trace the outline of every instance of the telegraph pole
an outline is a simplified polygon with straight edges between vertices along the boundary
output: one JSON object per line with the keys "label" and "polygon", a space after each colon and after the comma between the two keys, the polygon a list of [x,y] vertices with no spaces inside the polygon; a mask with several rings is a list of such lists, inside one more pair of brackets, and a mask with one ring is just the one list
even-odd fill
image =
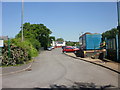
{"label": "telegraph pole", "polygon": [[23,24],[24,12],[24,0],[22,0],[22,4],[21,17],[21,22],[22,34],[22,41],[24,41],[23,30]]}
{"label": "telegraph pole", "polygon": [[[118,0],[117,1],[117,8],[118,20],[118,27],[117,25],[118,32],[118,36],[117,34],[118,38],[117,42],[118,41],[117,56],[117,60],[118,60],[120,59],[120,54],[119,56],[120,48],[120,4],[119,6],[120,1]],[[120,61],[119,61],[119,62],[120,62]]]}

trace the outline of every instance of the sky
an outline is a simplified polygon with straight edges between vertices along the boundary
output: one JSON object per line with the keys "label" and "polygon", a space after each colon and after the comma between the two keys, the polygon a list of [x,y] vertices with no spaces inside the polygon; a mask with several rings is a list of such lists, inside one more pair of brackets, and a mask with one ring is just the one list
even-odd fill
{"label": "sky", "polygon": [[[32,24],[43,24],[49,28],[52,32],[51,36],[55,36],[57,38],[63,38],[64,40],[77,41],[79,40],[79,35],[81,35],[81,33],[89,32],[94,33],[102,33],[113,28],[116,28],[117,26],[117,9],[116,2],[25,2],[24,5],[24,24],[25,22],[29,22]],[[2,35],[6,36],[6,35],[10,37],[10,38],[14,38],[16,34],[18,34],[20,30],[21,24],[21,2],[2,2]]]}
{"label": "sky", "polygon": [[2,3],[0,1],[0,36],[2,36]]}

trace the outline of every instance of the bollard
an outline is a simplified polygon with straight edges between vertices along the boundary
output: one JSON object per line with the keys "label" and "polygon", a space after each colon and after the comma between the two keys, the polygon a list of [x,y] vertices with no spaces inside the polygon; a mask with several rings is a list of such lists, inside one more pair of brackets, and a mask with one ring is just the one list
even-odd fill
{"label": "bollard", "polygon": [[10,59],[10,39],[8,37],[8,59]]}

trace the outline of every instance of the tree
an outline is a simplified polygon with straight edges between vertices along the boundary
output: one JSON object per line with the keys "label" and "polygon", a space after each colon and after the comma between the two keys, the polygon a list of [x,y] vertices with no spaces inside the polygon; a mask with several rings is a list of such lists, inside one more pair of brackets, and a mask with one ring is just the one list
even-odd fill
{"label": "tree", "polygon": [[50,40],[51,40],[55,41],[55,37],[54,36],[50,36]]}
{"label": "tree", "polygon": [[57,38],[56,42],[57,41],[64,41],[64,39],[62,38]]}
{"label": "tree", "polygon": [[79,46],[79,42],[78,42],[66,41],[66,45],[69,46],[76,46],[74,45]]}
{"label": "tree", "polygon": [[103,33],[102,34],[102,39],[104,42],[106,36],[107,39],[115,38],[117,33],[118,33],[118,29],[114,28],[112,28],[112,29],[107,31]]}
{"label": "tree", "polygon": [[[46,50],[49,45],[49,40],[50,36],[48,36],[52,33],[50,29],[49,29],[45,26],[43,25],[45,24],[36,24],[24,23],[23,28],[24,38],[27,39],[31,39],[31,38],[35,40],[39,41],[39,42],[43,48],[44,47]],[[21,30],[16,36],[16,38],[20,38],[21,36]],[[38,46],[37,44],[36,46]]]}
{"label": "tree", "polygon": [[53,43],[51,42],[54,41],[55,41],[55,37],[54,36],[50,36],[49,39],[49,44]]}

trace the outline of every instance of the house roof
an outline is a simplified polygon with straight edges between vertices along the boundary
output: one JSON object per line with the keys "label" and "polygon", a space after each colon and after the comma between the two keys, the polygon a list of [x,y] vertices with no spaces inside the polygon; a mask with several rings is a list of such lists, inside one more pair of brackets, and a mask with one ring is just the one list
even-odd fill
{"label": "house roof", "polygon": [[0,36],[0,39],[4,40],[8,40],[8,36]]}

